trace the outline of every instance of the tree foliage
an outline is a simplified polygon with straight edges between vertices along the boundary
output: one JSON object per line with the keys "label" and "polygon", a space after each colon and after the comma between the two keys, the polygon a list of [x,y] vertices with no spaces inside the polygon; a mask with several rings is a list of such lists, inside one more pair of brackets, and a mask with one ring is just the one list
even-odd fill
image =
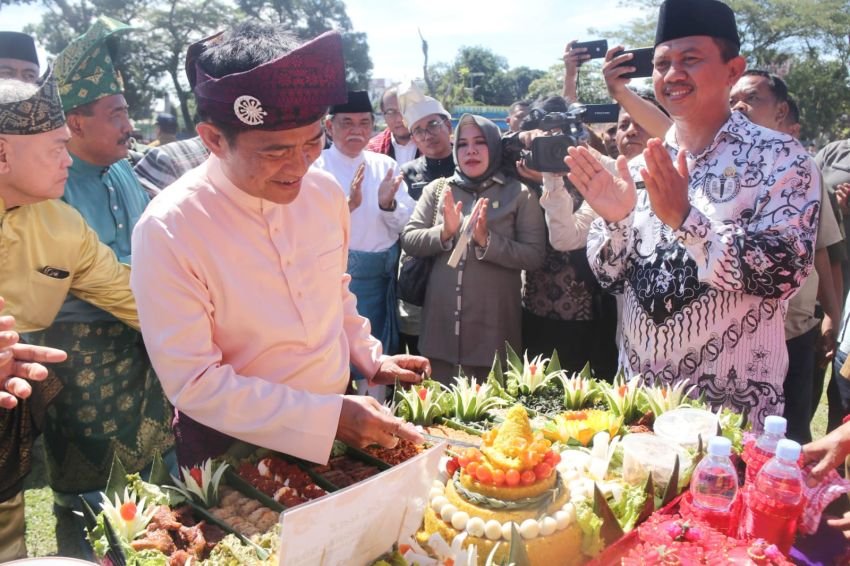
{"label": "tree foliage", "polygon": [[[372,67],[365,34],[353,31],[343,0],[239,0],[236,5],[226,0],[43,0],[47,10],[40,23],[25,30],[36,37],[50,53],[57,54],[76,37],[85,32],[97,16],[106,15],[133,25],[137,31],[122,34],[115,44],[118,53],[116,64],[125,79],[125,94],[134,119],[149,118],[152,99],[168,94],[176,96],[184,127],[191,130],[193,100],[184,72],[185,54],[189,45],[224,28],[227,24],[248,16],[287,24],[304,40],[331,29],[337,29],[342,33],[347,69],[347,79],[351,88],[366,88]],[[22,3],[27,0],[0,0],[4,3]]]}
{"label": "tree foliage", "polygon": [[304,39],[315,37],[328,30],[335,29],[342,34],[348,85],[350,89],[366,89],[372,68],[372,63],[370,59],[366,34],[353,31],[351,21],[347,14],[344,2],[340,0],[237,0],[237,4],[245,14],[269,21],[286,23]]}

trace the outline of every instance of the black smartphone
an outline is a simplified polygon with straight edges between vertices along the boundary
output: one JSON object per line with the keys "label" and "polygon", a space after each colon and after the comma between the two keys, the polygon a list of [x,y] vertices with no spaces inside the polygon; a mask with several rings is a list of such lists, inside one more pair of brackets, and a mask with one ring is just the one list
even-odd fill
{"label": "black smartphone", "polygon": [[598,40],[583,42],[577,42],[573,44],[573,48],[585,48],[587,53],[591,59],[604,58],[608,50],[608,41],[604,39],[602,40]]}
{"label": "black smartphone", "polygon": [[621,75],[622,78],[636,78],[651,77],[654,69],[653,65],[654,47],[647,47],[636,49],[620,51],[615,56],[623,55],[629,53],[633,53],[633,58],[623,63],[619,66],[635,67],[635,71]]}
{"label": "black smartphone", "polygon": [[620,104],[612,103],[610,104],[588,104],[584,105],[584,111],[581,117],[582,122],[587,123],[617,123],[620,109]]}

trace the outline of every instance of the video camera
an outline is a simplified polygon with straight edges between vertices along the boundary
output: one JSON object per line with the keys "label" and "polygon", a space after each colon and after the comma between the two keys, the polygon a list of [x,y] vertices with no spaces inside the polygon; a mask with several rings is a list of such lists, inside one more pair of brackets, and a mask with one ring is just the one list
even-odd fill
{"label": "video camera", "polygon": [[518,137],[512,138],[504,151],[514,157],[513,161],[522,160],[528,168],[541,172],[564,173],[570,171],[564,162],[568,148],[587,141],[588,135],[584,123],[593,123],[616,122],[620,107],[616,104],[584,105],[576,103],[571,105],[566,112],[546,112],[540,109],[533,109],[523,121],[520,127],[523,131],[536,130],[543,130],[551,135],[534,137],[530,149],[524,149]]}

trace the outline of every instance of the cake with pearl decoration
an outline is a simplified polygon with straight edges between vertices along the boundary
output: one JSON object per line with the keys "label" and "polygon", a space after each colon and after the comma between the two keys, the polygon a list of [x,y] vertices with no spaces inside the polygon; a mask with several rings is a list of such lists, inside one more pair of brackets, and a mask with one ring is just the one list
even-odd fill
{"label": "cake with pearl decoration", "polygon": [[513,525],[518,530],[531,564],[573,566],[585,561],[581,551],[582,533],[575,520],[575,510],[570,500],[569,491],[555,469],[560,458],[542,434],[533,432],[525,409],[519,405],[510,408],[502,425],[484,434],[481,450],[469,448],[447,464],[448,482],[436,481],[430,492],[430,504],[426,510],[423,529],[417,537],[423,542],[436,533],[449,542],[462,533],[467,533],[464,546],[473,544],[479,547],[479,563],[483,566],[483,560],[497,544],[496,559],[508,556]]}

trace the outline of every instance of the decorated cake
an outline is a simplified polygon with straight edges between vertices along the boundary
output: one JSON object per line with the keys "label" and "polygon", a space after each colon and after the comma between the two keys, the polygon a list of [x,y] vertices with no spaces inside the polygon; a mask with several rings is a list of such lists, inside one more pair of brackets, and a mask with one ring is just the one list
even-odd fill
{"label": "decorated cake", "polygon": [[[541,433],[533,432],[525,409],[518,405],[508,410],[504,423],[484,434],[481,450],[469,448],[447,465],[448,479],[446,483],[436,481],[430,493],[430,506],[426,509],[423,530],[417,535],[422,543],[436,533],[449,542],[465,531],[464,547],[473,544],[479,547],[478,557],[486,557],[497,543],[510,541],[513,526],[520,534],[531,564],[559,564],[567,566],[582,563],[581,545],[582,533],[575,521],[575,511],[567,489],[556,470],[560,457]],[[502,544],[497,553],[502,549],[507,556],[508,545]]]}

